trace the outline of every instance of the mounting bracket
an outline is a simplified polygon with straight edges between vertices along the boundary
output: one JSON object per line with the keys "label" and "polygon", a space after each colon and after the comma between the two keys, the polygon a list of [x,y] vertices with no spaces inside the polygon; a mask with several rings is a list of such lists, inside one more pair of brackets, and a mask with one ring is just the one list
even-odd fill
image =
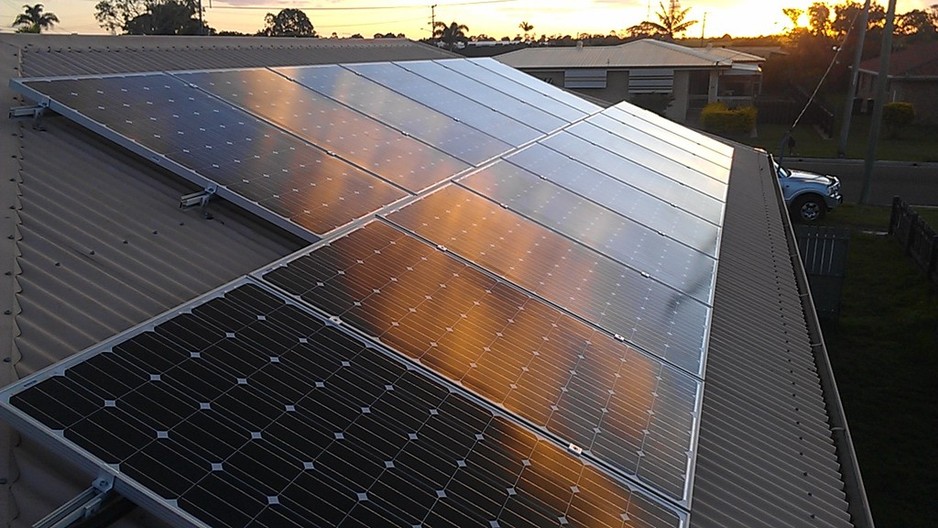
{"label": "mounting bracket", "polygon": [[181,196],[178,208],[186,210],[195,207],[199,207],[204,216],[205,210],[210,198],[215,194],[217,187],[211,186],[203,190]]}
{"label": "mounting bracket", "polygon": [[103,503],[113,495],[114,476],[107,474],[103,474],[95,479],[90,487],[40,520],[33,524],[33,528],[65,528],[71,526],[77,522],[89,519],[99,512]]}
{"label": "mounting bracket", "polygon": [[19,106],[10,108],[8,115],[10,119],[20,119],[31,118],[33,121],[33,129],[41,129],[40,120],[48,106],[48,102],[44,102],[37,105],[25,106]]}

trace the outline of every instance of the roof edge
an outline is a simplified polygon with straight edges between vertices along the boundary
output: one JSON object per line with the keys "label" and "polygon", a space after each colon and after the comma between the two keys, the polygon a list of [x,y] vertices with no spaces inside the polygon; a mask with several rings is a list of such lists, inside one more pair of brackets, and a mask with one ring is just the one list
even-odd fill
{"label": "roof edge", "polygon": [[844,491],[847,499],[847,509],[856,528],[875,528],[873,519],[854,446],[832,367],[823,337],[822,331],[788,211],[779,186],[775,186],[776,198],[785,217],[785,235],[791,258],[811,346],[828,414],[828,418],[845,487]]}

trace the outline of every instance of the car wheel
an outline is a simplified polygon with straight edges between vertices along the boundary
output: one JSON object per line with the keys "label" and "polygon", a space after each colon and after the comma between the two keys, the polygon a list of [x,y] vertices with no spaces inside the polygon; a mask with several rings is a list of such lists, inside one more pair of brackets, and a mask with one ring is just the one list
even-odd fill
{"label": "car wheel", "polygon": [[792,206],[792,213],[795,218],[802,222],[812,223],[820,221],[824,216],[826,212],[826,205],[821,197],[814,195],[805,195],[796,199]]}

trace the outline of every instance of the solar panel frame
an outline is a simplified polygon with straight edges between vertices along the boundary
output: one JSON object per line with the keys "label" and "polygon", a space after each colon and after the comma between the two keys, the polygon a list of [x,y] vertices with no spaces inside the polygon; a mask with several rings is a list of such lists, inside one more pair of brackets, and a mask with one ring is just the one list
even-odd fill
{"label": "solar panel frame", "polygon": [[[668,526],[686,527],[690,517],[687,509],[678,507],[645,488],[607,471],[590,460],[566,449],[554,440],[538,431],[532,430],[498,408],[489,404],[482,399],[424,368],[418,366],[379,345],[375,346],[365,338],[349,331],[342,324],[332,325],[330,321],[317,314],[302,302],[297,302],[250,276],[246,276],[200,296],[151,320],[120,333],[113,337],[0,390],[0,416],[15,428],[32,436],[56,454],[74,464],[93,478],[93,485],[103,491],[111,489],[173,525],[206,528],[212,525],[180,507],[177,500],[161,497],[159,492],[138,481],[117,467],[102,460],[24,410],[14,405],[11,400],[50,379],[63,379],[67,371],[78,369],[87,365],[89,360],[100,359],[101,355],[144,335],[152,335],[159,326],[174,322],[176,318],[187,315],[205,307],[209,302],[236,291],[247,285],[260,290],[275,302],[297,309],[326,328],[331,327],[349,340],[359,343],[363,350],[370,350],[375,354],[397,365],[402,372],[413,373],[425,382],[431,384],[490,415],[492,419],[526,434],[536,442],[532,447],[542,446],[555,456],[559,455],[576,464],[591,475],[597,476],[628,492],[630,497],[640,498],[642,504],[666,513],[674,522]],[[576,493],[587,489],[574,490],[567,507],[573,507],[576,500]],[[268,498],[268,506],[280,505],[276,495]],[[103,405],[99,402],[97,406],[98,412],[110,405],[105,398]],[[304,335],[309,329],[297,328],[297,335]],[[585,515],[589,513],[578,509],[572,513],[576,515]],[[512,498],[515,494],[509,487],[508,498]],[[526,479],[537,477],[536,473],[529,473]],[[146,356],[151,360],[160,361],[160,357]],[[107,388],[99,386],[96,390],[107,392]],[[116,354],[128,353],[125,347]],[[260,372],[249,366],[251,373]],[[467,459],[470,469],[475,465]],[[190,351],[189,357],[199,358]],[[190,509],[197,503],[188,502]],[[438,494],[438,498],[445,498],[445,494]],[[362,412],[368,414],[368,410],[363,407]],[[476,434],[477,442],[483,439]],[[482,431],[489,433],[489,426]],[[150,445],[156,445],[151,438]],[[516,520],[524,522],[524,517]],[[526,466],[519,475],[527,470]],[[150,382],[154,379],[151,373]],[[462,488],[468,492],[470,488]]]}

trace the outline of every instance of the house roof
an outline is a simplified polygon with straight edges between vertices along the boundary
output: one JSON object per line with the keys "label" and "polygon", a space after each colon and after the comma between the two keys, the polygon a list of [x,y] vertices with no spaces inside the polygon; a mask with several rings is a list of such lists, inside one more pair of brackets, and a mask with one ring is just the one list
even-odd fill
{"label": "house roof", "polygon": [[[890,78],[921,79],[931,79],[938,78],[938,42],[929,42],[912,45],[892,53],[890,57],[889,72]],[[880,56],[861,62],[859,70],[877,75],[880,70]]]}
{"label": "house roof", "polygon": [[[15,358],[3,383],[25,375],[297,249],[297,240],[222,203],[210,205],[214,220],[204,220],[194,211],[178,211],[176,201],[193,187],[59,118],[52,118],[44,130],[33,130],[29,121],[5,121],[3,132],[16,136],[16,142],[3,142],[3,174],[17,174],[11,181],[0,182],[4,210],[14,211],[7,219],[0,254],[10,274],[0,277],[0,304],[13,315],[0,321],[11,329],[12,342],[0,342],[2,356]],[[846,480],[838,468],[847,462],[833,440],[829,401],[821,389],[823,373],[806,320],[813,312],[799,277],[780,194],[765,154],[737,145],[729,180],[713,306],[693,489],[692,527],[851,526],[851,507],[864,499],[845,495]],[[18,470],[10,496],[3,494],[1,515],[16,526],[28,526],[88,485],[64,464],[50,464],[47,452],[26,438],[15,449],[5,434],[0,447],[11,450]],[[12,53],[4,54],[2,66],[10,78],[25,74],[56,75],[116,71],[124,60],[106,38],[101,41],[107,49],[71,46],[65,37],[58,52],[4,36],[2,42]],[[207,49],[212,63],[237,68],[237,61],[264,60],[248,53],[246,59],[235,42],[230,49]],[[167,56],[162,39],[140,39],[137,60],[155,64]],[[209,60],[197,51],[180,55],[193,63],[176,60],[175,68],[196,69]],[[0,476],[14,474],[6,466]]]}
{"label": "house roof", "polygon": [[691,48],[672,43],[651,39],[640,39],[616,46],[538,47],[524,49],[497,56],[497,60],[513,67],[522,69],[575,68],[671,68],[696,69],[730,68],[735,64],[757,64],[765,61],[761,57],[724,48]]}

